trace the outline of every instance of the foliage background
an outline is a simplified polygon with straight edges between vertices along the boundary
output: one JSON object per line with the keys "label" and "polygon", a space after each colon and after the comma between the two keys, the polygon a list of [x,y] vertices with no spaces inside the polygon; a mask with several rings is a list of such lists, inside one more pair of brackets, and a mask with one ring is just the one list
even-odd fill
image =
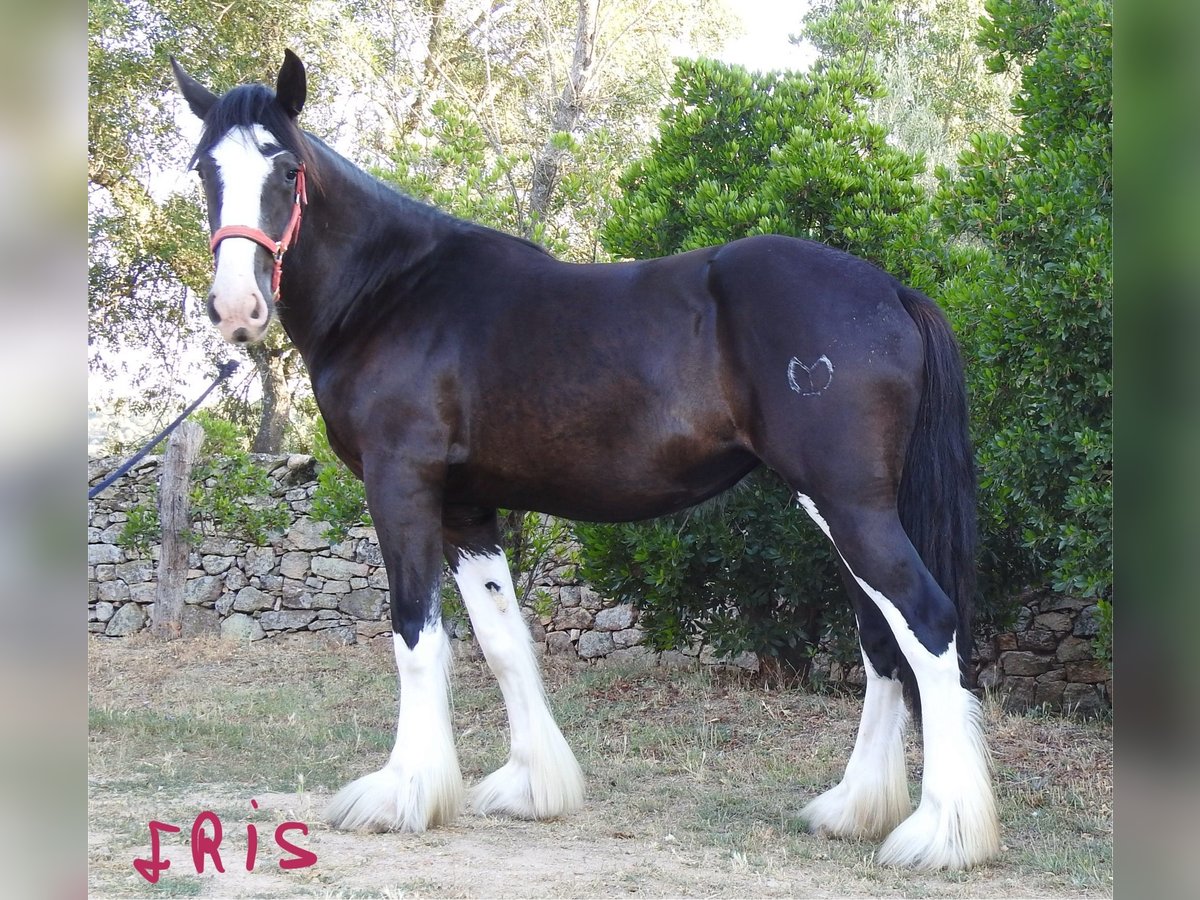
{"label": "foliage background", "polygon": [[[1099,0],[817,0],[801,27],[821,54],[809,73],[755,73],[703,59],[730,31],[731,9],[716,0],[539,0],[477,8],[451,0],[371,5],[347,0],[272,5],[253,0],[227,7],[209,0],[100,1],[89,5],[89,358],[94,371],[112,374],[136,351],[132,375],[145,410],[165,417],[178,401],[173,384],[220,353],[194,299],[205,286],[210,266],[197,190],[169,173],[187,157],[166,57],[174,52],[196,76],[219,90],[249,78],[271,80],[285,44],[299,50],[311,73],[306,123],[386,180],[453,213],[529,236],[574,261],[664,254],[759,232],[797,233],[862,255],[939,300],[956,326],[967,360],[980,473],[984,620],[1002,622],[1014,593],[1044,588],[1112,600],[1111,279],[1111,1]],[[815,643],[831,639],[853,656],[845,611],[827,549],[770,474],[753,477],[723,505],[643,527],[580,527],[584,568],[598,585],[640,603],[659,645],[700,638],[724,652],[751,648],[803,672]],[[227,395],[220,412],[253,449],[321,449],[302,364],[277,332],[251,355],[260,392]],[[352,478],[328,466],[328,503],[348,522],[362,511]],[[517,513],[507,522],[517,549],[536,522]]]}
{"label": "foliage background", "polygon": [[[651,153],[628,168],[602,239],[615,255],[639,257],[699,247],[754,233],[776,232],[818,239],[858,254],[939,299],[957,328],[968,367],[981,490],[981,605],[983,624],[998,626],[1012,613],[1011,597],[1033,587],[1097,598],[1111,616],[1112,569],[1111,328],[1111,4],[1098,0],[1052,3],[994,0],[978,36],[980,85],[988,72],[1020,77],[1012,108],[1016,129],[969,133],[955,167],[936,167],[937,193],[922,190],[923,154],[911,155],[889,143],[887,129],[871,120],[886,93],[883,76],[912,41],[922,4],[841,0],[818,7],[806,22],[824,55],[809,76],[763,76],[708,62],[682,62]],[[822,640],[847,662],[855,657],[845,618],[831,618],[833,566],[815,529],[791,534],[786,522],[798,515],[785,488],[759,482],[724,511],[729,530],[761,557],[789,560],[788,570],[807,574],[798,592],[768,566],[743,568],[725,533],[699,516],[642,524],[580,528],[588,577],[648,610],[647,623],[661,646],[703,639],[722,652],[751,648],[806,673],[806,658]],[[924,104],[952,111],[988,94],[943,79]],[[1110,657],[1111,629],[1096,652]],[[722,612],[737,597],[736,616]]]}

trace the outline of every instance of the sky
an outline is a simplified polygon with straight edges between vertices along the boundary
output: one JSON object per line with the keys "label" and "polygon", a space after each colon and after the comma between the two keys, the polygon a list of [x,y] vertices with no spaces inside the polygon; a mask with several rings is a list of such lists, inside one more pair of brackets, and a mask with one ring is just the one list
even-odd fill
{"label": "sky", "polygon": [[790,43],[787,37],[800,31],[802,17],[810,5],[810,0],[737,0],[731,4],[741,17],[746,30],[745,35],[729,42],[719,57],[724,61],[741,65],[752,70],[786,69],[805,70],[817,55],[811,45],[797,46]]}

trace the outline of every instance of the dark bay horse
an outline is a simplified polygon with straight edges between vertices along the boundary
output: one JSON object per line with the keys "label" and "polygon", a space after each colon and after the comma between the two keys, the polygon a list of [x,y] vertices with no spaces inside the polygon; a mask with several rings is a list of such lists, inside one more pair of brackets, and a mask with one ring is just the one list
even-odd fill
{"label": "dark bay horse", "polygon": [[[350,829],[419,831],[454,818],[464,801],[447,700],[448,644],[439,613],[442,560],[447,560],[507,707],[511,736],[510,759],[470,793],[475,811],[541,819],[570,813],[584,802],[582,773],[550,712],[497,531],[498,506],[598,521],[635,520],[680,510],[726,490],[761,463],[779,472],[838,551],[857,620],[868,681],[858,736],[842,781],[802,811],[812,830],[838,836],[884,838],[878,861],[929,868],[973,866],[999,852],[999,831],[977,701],[961,684],[959,655],[968,646],[974,573],[974,478],[961,365],[952,333],[934,303],[864,261],[818,243],[766,235],[656,260],[597,265],[564,264],[525,240],[458,220],[402,196],[359,170],[295,124],[307,94],[304,66],[288,51],[274,90],[250,84],[217,97],[174,64],[179,87],[205,128],[193,160],[206,192],[216,270],[206,307],[225,338],[238,344],[261,339],[274,311],[305,360],[333,449],[364,482],[387,570],[400,695],[396,742],[387,765],[341,789],[326,813],[331,826]],[[908,717],[901,682],[915,683],[923,711],[924,772],[919,806],[910,808],[902,738]]]}

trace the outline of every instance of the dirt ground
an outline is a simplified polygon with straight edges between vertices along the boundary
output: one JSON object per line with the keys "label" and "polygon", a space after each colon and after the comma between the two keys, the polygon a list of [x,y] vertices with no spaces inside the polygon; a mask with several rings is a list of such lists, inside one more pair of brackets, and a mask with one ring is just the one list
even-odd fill
{"label": "dirt ground", "polygon": [[[235,647],[212,641],[162,643],[92,639],[90,649],[89,895],[93,896],[308,897],[1111,897],[1111,728],[1105,723],[1077,723],[1046,717],[1013,717],[988,709],[1006,843],[1001,861],[967,873],[918,874],[873,865],[874,844],[828,840],[805,834],[791,813],[837,779],[853,740],[860,703],[855,699],[767,689],[700,673],[626,672],[551,666],[546,676],[557,714],[589,780],[585,810],[562,821],[537,823],[463,815],[453,825],[417,835],[334,833],[321,824],[321,812],[337,785],[384,762],[394,729],[394,688],[389,647],[382,644],[337,649],[280,643]],[[462,658],[455,670],[455,722],[465,779],[472,783],[504,759],[504,713],[483,664]],[[187,838],[193,819],[201,810],[215,810],[225,829],[220,851],[225,871],[196,874]],[[152,886],[133,870],[133,859],[150,857],[149,820],[180,824],[182,832],[164,836],[162,854],[173,863]],[[291,832],[290,840],[316,854],[316,865],[284,871],[272,833],[282,821],[307,823],[310,833]],[[259,836],[255,869],[246,872],[247,822],[254,822]],[[909,774],[914,791],[919,784],[919,758]]]}
{"label": "dirt ground", "polygon": [[[455,825],[420,835],[356,835],[315,827],[307,839],[294,839],[319,857],[316,866],[285,874],[274,865],[275,848],[260,843],[260,860],[253,873],[243,870],[244,835],[228,834],[234,852],[224,854],[226,873],[203,876],[198,896],[245,897],[613,897],[871,897],[883,894],[872,880],[848,879],[835,863],[807,861],[799,867],[782,858],[754,868],[736,854],[681,841],[670,833],[638,833],[612,830],[608,805],[592,802],[584,813],[564,822],[535,823],[462,816]],[[272,809],[315,824],[326,797],[275,794],[257,797],[261,808]],[[186,844],[164,842],[164,852],[181,871],[191,872]],[[1005,892],[930,892],[922,887],[921,896],[1012,896]],[[160,893],[144,885],[144,897]],[[173,872],[161,876],[168,883]]]}

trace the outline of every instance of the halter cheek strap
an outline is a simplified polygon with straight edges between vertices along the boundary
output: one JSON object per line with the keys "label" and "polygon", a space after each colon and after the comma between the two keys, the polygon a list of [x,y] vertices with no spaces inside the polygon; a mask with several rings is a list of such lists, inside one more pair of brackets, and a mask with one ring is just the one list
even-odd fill
{"label": "halter cheek strap", "polygon": [[239,225],[230,225],[219,228],[213,235],[210,245],[211,251],[215,254],[220,243],[227,238],[240,237],[249,239],[260,245],[270,253],[274,261],[271,286],[273,299],[278,299],[282,269],[283,257],[298,235],[303,208],[307,203],[304,163],[299,165],[296,176],[294,200],[291,213],[282,235],[277,242],[263,231],[254,227]]}

